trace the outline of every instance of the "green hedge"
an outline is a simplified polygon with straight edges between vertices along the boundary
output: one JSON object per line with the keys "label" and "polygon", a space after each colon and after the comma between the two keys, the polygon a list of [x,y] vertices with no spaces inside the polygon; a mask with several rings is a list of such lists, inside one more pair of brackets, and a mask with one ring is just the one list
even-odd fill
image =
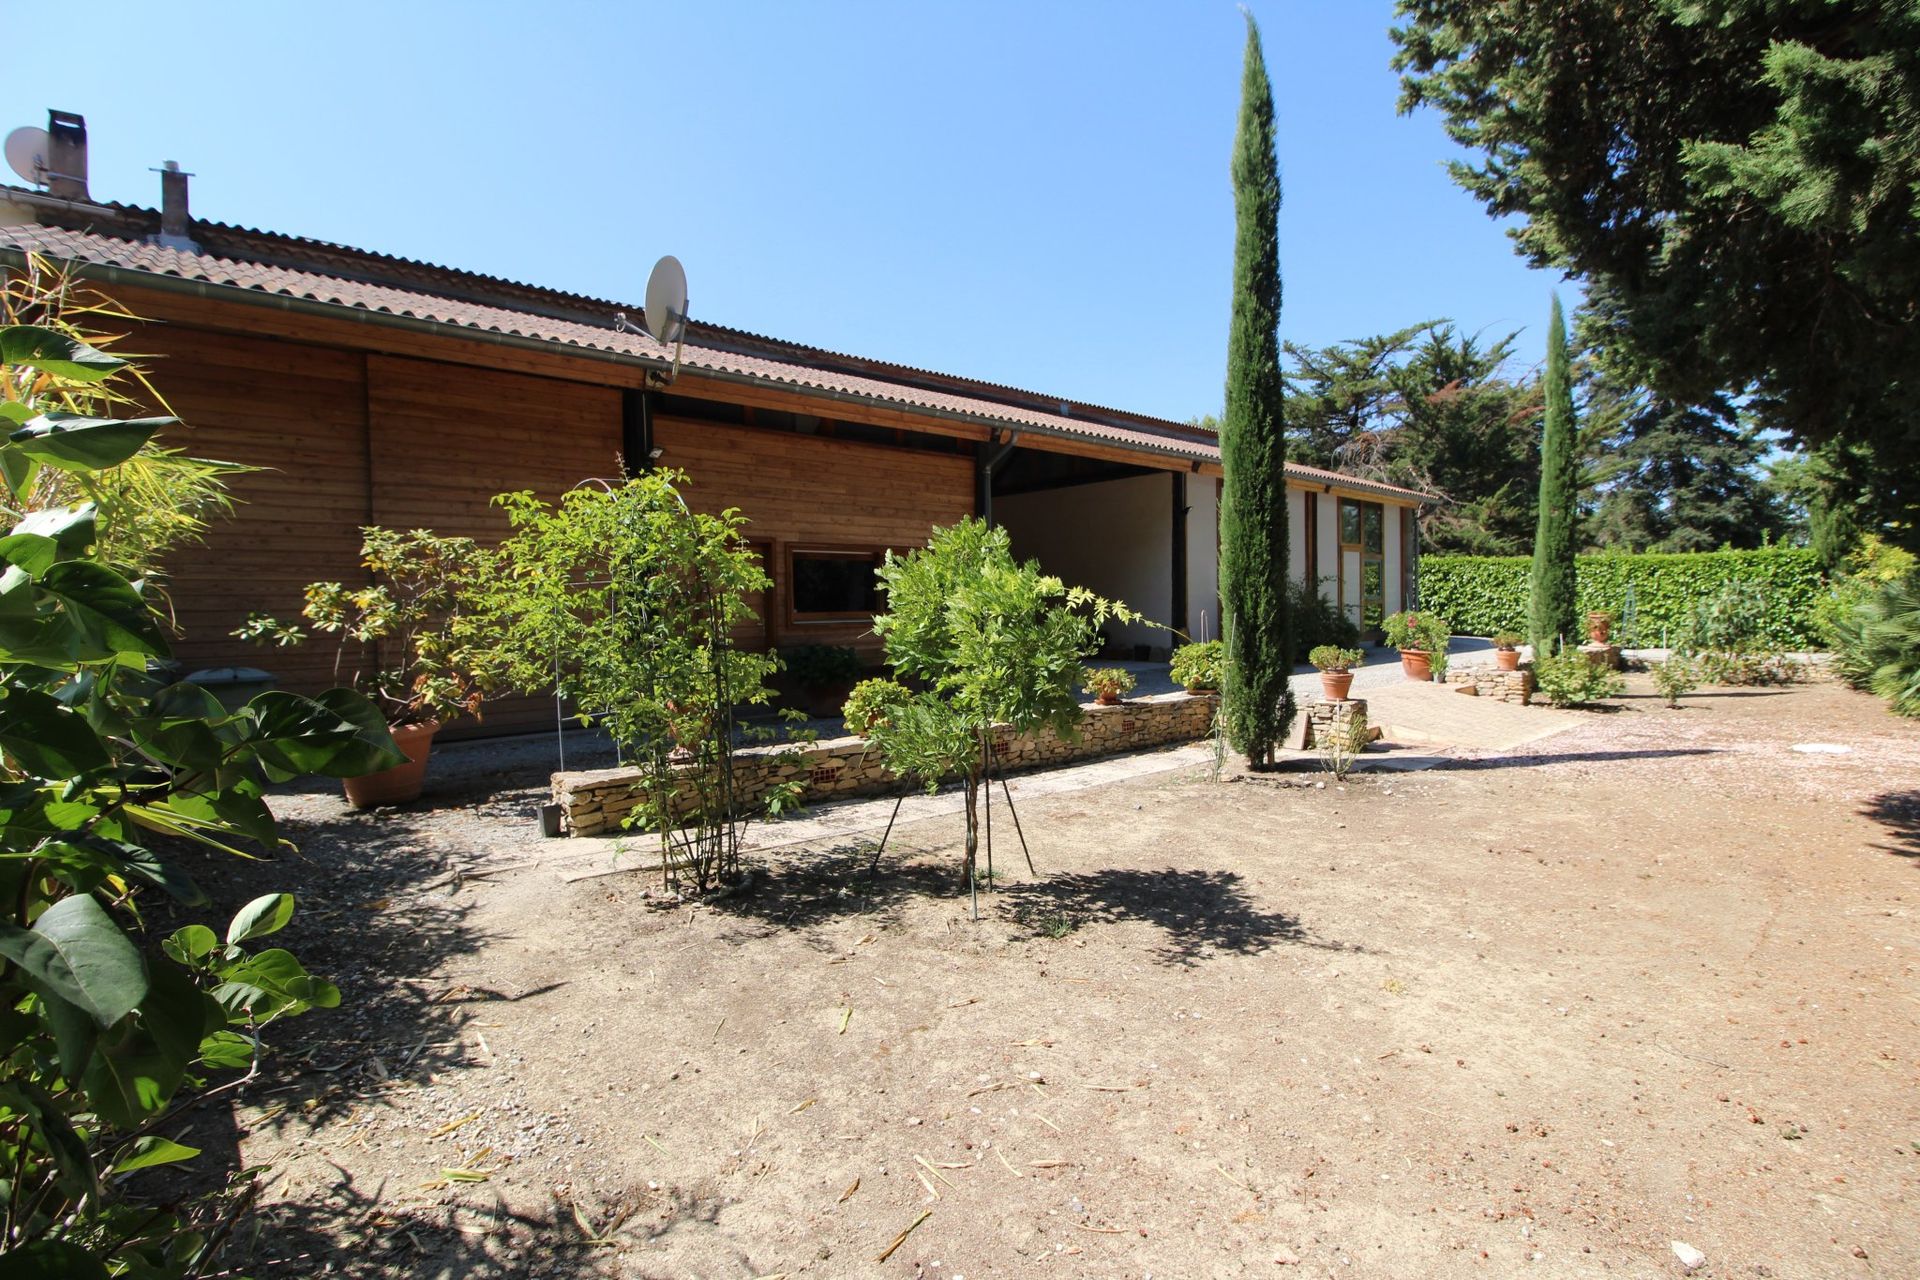
{"label": "green hedge", "polygon": [[[1641,647],[1659,647],[1682,630],[1698,602],[1713,595],[1731,579],[1760,584],[1769,599],[1769,641],[1795,650],[1820,647],[1813,611],[1827,589],[1815,553],[1807,548],[1778,547],[1758,550],[1667,554],[1596,554],[1576,558],[1579,613],[1608,609],[1616,616],[1615,642]],[[1488,636],[1501,631],[1526,632],[1530,558],[1424,555],[1418,561],[1419,607],[1445,617],[1455,634]]]}

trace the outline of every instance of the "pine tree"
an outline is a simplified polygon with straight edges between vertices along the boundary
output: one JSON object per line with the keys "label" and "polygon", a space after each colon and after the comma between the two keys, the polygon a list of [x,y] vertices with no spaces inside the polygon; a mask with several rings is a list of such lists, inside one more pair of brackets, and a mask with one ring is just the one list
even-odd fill
{"label": "pine tree", "polygon": [[1277,333],[1281,307],[1278,231],[1281,190],[1276,157],[1272,96],[1256,24],[1249,14],[1241,104],[1231,169],[1235,193],[1236,231],[1225,409],[1220,432],[1224,478],[1222,503],[1220,568],[1224,631],[1229,657],[1223,695],[1226,736],[1256,766],[1268,763],[1294,712],[1288,681],[1291,672],[1287,580],[1288,546],[1282,380]]}
{"label": "pine tree", "polygon": [[1573,454],[1574,412],[1568,365],[1566,326],[1557,294],[1553,300],[1547,341],[1544,386],[1545,406],[1537,521],[1530,591],[1529,631],[1536,655],[1557,651],[1560,642],[1577,635],[1574,545],[1577,490],[1576,464]]}

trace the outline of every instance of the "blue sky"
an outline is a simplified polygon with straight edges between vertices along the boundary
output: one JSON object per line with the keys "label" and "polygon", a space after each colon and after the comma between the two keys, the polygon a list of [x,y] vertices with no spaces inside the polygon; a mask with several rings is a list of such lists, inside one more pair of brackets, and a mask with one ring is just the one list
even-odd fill
{"label": "blue sky", "polygon": [[[1008,3],[581,3],[195,4],[90,5],[84,54],[59,6],[14,6],[7,20],[13,46],[1,125],[44,124],[48,106],[87,115],[94,196],[155,205],[163,159],[190,169],[197,216],[302,234],[637,303],[653,260],[671,251],[686,263],[695,318],[861,354],[1180,419],[1220,406],[1232,246],[1229,164],[1244,31],[1234,3]],[[1503,233],[1443,172],[1454,149],[1433,113],[1396,117],[1389,3],[1370,0],[1256,1],[1275,89],[1283,180],[1284,337],[1318,345],[1444,315],[1475,331],[1521,329],[1520,359],[1535,362],[1554,274],[1526,270]]]}

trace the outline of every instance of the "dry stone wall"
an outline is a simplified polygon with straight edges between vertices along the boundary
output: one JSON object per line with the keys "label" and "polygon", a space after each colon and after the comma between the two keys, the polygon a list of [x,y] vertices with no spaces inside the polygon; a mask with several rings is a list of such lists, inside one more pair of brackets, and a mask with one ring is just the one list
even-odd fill
{"label": "dry stone wall", "polygon": [[[1061,737],[1050,729],[1019,735],[1002,726],[991,739],[997,770],[1015,772],[1207,737],[1211,731],[1218,695],[1181,692],[1133,699],[1115,706],[1082,705],[1078,739]],[[876,749],[863,737],[851,736],[795,746],[753,746],[736,752],[734,784],[741,808],[750,809],[776,784],[797,779],[804,782],[806,802],[889,793],[900,785]],[[563,827],[572,835],[599,835],[616,831],[640,800],[641,771],[627,767],[552,774],[552,799],[561,806]],[[683,812],[693,804],[690,791],[683,787],[676,793],[675,810]]]}
{"label": "dry stone wall", "polygon": [[1491,698],[1505,702],[1528,705],[1535,690],[1535,678],[1530,670],[1523,669],[1511,671],[1482,667],[1450,668],[1446,682],[1459,692]]}

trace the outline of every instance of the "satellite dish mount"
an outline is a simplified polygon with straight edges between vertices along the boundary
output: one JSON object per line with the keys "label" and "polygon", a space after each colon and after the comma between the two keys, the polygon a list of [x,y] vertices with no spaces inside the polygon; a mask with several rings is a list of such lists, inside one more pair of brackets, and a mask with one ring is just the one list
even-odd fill
{"label": "satellite dish mount", "polygon": [[674,349],[671,371],[664,380],[669,385],[677,378],[688,320],[688,299],[685,272],[677,258],[668,254],[660,258],[650,274],[645,296],[644,328],[649,335],[662,344],[671,343]]}

